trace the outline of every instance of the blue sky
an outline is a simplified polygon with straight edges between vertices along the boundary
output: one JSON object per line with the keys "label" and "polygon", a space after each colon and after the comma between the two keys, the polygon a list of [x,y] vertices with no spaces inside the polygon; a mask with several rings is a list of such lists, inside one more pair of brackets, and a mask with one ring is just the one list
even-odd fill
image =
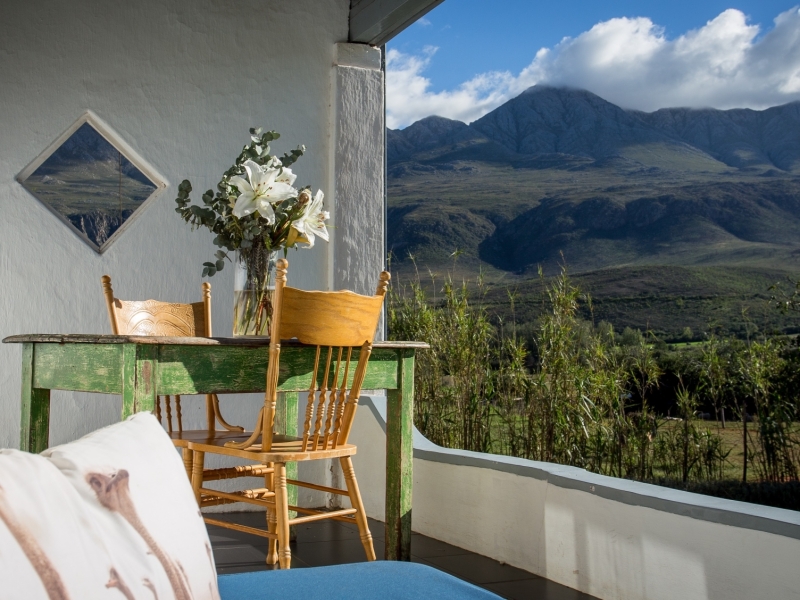
{"label": "blue sky", "polygon": [[670,105],[760,108],[800,98],[800,13],[792,2],[770,0],[733,2],[674,0],[667,2],[619,0],[609,2],[572,0],[545,3],[531,0],[447,0],[388,44],[389,56],[388,107],[390,126],[404,126],[424,116],[426,110],[467,121],[475,119],[535,82],[583,87],[626,107],[650,110]]}

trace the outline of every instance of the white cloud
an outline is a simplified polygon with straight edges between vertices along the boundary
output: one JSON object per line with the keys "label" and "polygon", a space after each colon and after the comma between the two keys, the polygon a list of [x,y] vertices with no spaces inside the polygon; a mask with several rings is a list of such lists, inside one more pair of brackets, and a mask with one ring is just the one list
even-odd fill
{"label": "white cloud", "polygon": [[452,90],[432,92],[424,71],[434,58],[436,48],[428,48],[419,55],[404,54],[392,49],[387,53],[387,125],[394,128],[405,126],[421,118],[434,114],[469,122],[480,117],[534,84],[542,83],[587,89],[620,106],[648,111],[675,106],[730,108],[737,107],[764,108],[800,99],[800,8],[796,7],[778,15],[772,29],[761,37],[759,25],[748,24],[745,14],[735,9],[726,10],[702,27],[672,40],[666,38],[663,29],[647,18],[618,18],[599,23],[575,38],[565,38],[553,48],[540,49],[529,65],[517,75],[504,71],[479,74]]}
{"label": "white cloud", "polygon": [[410,55],[391,49],[387,52],[387,126],[391,128],[403,127],[423,117],[435,114],[465,121],[471,121],[488,112],[506,100],[509,96],[503,91],[508,87],[507,82],[514,78],[508,73],[484,73],[459,86],[457,90],[434,93],[429,91],[431,81],[422,75],[438,48],[428,47],[419,55]]}

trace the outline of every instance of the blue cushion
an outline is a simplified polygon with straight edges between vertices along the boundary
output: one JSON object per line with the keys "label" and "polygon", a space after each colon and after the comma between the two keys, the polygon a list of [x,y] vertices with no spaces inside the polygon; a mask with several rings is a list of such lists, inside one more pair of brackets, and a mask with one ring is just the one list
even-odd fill
{"label": "blue cushion", "polygon": [[435,569],[421,564],[391,561],[373,562],[311,568],[298,568],[290,570],[261,571],[219,576],[218,581],[221,600],[263,600],[269,598],[285,600],[310,600],[316,598],[328,600],[363,600],[377,598],[381,600],[406,599],[445,600],[453,599],[496,600],[499,596]]}

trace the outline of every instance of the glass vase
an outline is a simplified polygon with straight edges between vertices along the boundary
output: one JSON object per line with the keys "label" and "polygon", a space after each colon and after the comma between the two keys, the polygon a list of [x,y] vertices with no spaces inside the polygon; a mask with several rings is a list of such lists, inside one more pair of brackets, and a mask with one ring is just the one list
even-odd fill
{"label": "glass vase", "polygon": [[254,243],[252,248],[235,252],[233,336],[269,336],[272,312],[272,300],[275,287],[275,278],[276,262],[279,257],[278,251],[269,251],[260,244]]}

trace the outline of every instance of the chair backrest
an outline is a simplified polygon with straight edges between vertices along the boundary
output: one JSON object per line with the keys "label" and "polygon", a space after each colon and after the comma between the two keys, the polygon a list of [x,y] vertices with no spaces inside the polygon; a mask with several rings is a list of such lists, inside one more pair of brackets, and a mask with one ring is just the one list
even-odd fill
{"label": "chair backrest", "polygon": [[[164,336],[173,337],[211,337],[211,287],[207,281],[201,285],[203,301],[189,304],[172,303],[153,300],[137,301],[123,301],[114,297],[110,276],[104,274],[101,279],[112,332],[116,335]],[[220,416],[216,395],[206,395],[208,430],[213,431],[215,417],[227,429],[232,429]],[[163,400],[166,416],[166,422],[169,433],[173,433],[173,421],[170,397],[164,395]],[[182,417],[180,396],[175,395],[175,413],[178,431],[182,432]],[[155,414],[160,423],[162,418],[161,403],[157,398],[155,405]]]}
{"label": "chair backrest", "polygon": [[202,284],[203,300],[199,302],[188,304],[171,303],[153,300],[137,301],[123,301],[115,298],[111,284],[111,279],[107,274],[101,278],[112,331],[116,335],[168,336],[181,337],[211,337],[211,306],[210,285],[207,281]]}
{"label": "chair backrest", "polygon": [[381,272],[375,296],[364,296],[348,291],[326,292],[312,292],[286,287],[288,262],[281,258],[276,265],[276,277],[271,328],[270,351],[263,418],[261,422],[262,448],[268,451],[271,447],[276,404],[281,340],[296,339],[305,344],[316,346],[315,357],[304,422],[302,451],[333,448],[346,443],[350,432],[390,277],[388,272]]}

